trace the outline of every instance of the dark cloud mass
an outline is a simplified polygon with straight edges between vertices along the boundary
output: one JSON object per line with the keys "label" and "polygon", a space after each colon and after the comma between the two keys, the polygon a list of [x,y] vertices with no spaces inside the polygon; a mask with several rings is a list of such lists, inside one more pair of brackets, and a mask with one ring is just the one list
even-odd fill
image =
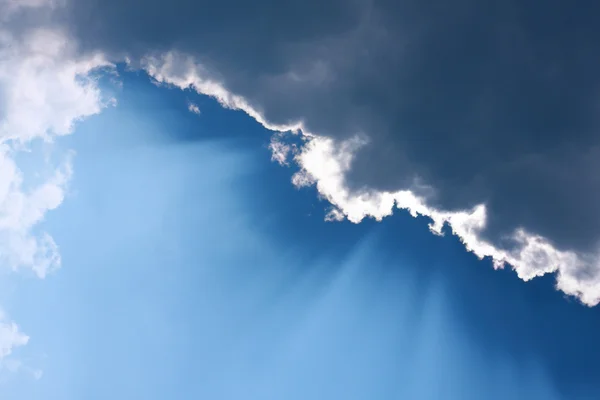
{"label": "dark cloud mass", "polygon": [[359,152],[347,181],[351,187],[393,190],[405,188],[418,177],[435,189],[432,203],[449,210],[485,202],[489,205],[490,223],[487,235],[497,238],[520,226],[551,239],[559,248],[591,252],[600,236],[600,143],[598,114],[600,87],[600,44],[600,3],[586,0],[575,2],[530,0],[487,2],[472,0],[442,1],[348,1],[344,0],[258,1],[227,0],[218,2],[184,1],[89,0],[72,2],[62,16],[85,50],[101,49],[117,56],[128,54],[135,58],[152,51],[178,50],[195,55],[230,90],[247,98],[273,122],[282,123],[303,119],[309,131],[341,139],[362,133],[370,138],[369,144]]}

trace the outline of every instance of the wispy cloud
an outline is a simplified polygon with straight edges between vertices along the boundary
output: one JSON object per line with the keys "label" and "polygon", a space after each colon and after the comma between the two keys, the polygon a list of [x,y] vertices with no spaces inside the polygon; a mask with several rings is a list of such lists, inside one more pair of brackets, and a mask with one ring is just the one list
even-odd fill
{"label": "wispy cloud", "polygon": [[29,341],[29,337],[23,333],[15,322],[8,319],[6,315],[0,310],[0,364],[6,357],[10,356],[15,348],[26,345]]}
{"label": "wispy cloud", "polygon": [[188,105],[188,110],[193,113],[198,115],[202,113],[201,112],[198,106],[195,104],[191,102],[189,102]]}

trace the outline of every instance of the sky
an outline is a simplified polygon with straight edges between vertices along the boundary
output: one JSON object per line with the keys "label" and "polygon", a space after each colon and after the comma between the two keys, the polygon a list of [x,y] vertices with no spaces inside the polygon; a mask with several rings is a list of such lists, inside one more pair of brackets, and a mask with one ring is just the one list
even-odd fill
{"label": "sky", "polygon": [[201,2],[0,0],[0,399],[308,399],[595,399],[599,397],[600,266],[596,250],[598,234],[596,154],[597,56],[593,46],[598,33],[592,2],[575,7],[552,1],[543,9],[528,0],[487,6],[471,0],[435,2],[426,8],[414,1],[239,2],[227,1],[210,6]]}

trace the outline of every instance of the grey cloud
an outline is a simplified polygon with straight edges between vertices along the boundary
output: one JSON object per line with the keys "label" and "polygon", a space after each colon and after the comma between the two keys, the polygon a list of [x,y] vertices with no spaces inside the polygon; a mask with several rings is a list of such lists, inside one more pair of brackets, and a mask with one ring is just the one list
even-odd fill
{"label": "grey cloud", "polygon": [[136,59],[150,52],[177,50],[192,55],[229,90],[244,97],[270,121],[281,124],[302,120],[310,132],[339,139],[363,134],[370,140],[357,154],[345,183],[355,189],[397,190],[412,187],[416,177],[435,189],[428,202],[443,209],[460,209],[486,202],[490,220],[485,235],[501,245],[501,238],[519,226],[548,238],[559,248],[587,252],[595,250],[600,235],[599,126],[600,53],[598,49],[600,4],[588,1],[567,3],[555,0],[541,3],[531,0],[488,3],[474,0],[438,1],[248,1],[234,0],[215,2],[190,1],[87,0],[71,2],[57,19],[67,25],[85,51],[102,50],[118,58],[127,55]]}

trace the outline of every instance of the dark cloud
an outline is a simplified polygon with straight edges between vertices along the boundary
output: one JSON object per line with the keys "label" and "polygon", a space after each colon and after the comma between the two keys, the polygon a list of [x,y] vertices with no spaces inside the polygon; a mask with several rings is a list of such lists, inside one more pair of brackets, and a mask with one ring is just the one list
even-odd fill
{"label": "dark cloud", "polygon": [[72,2],[62,16],[85,50],[101,49],[117,56],[128,54],[135,58],[152,51],[179,50],[194,55],[232,91],[244,96],[272,122],[283,123],[303,119],[307,128],[315,133],[342,139],[364,133],[371,141],[358,154],[348,179],[350,187],[393,190],[406,188],[417,176],[436,189],[431,201],[444,209],[462,208],[482,202],[489,204],[490,226],[486,235],[497,238],[520,226],[551,239],[559,248],[591,251],[600,237],[599,116],[600,26],[597,22],[600,4],[586,0],[580,2],[517,0],[490,3],[474,0],[438,1],[349,1],[345,0],[257,1],[228,0],[219,2],[185,1],[86,0]]}

